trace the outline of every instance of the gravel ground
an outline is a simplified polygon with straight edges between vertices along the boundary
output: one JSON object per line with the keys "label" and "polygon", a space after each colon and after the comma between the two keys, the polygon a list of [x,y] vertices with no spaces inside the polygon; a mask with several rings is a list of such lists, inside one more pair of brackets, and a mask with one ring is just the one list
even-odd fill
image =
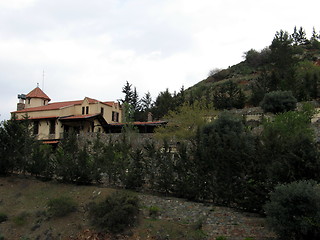
{"label": "gravel ground", "polygon": [[140,194],[139,197],[145,209],[151,206],[155,206],[160,209],[158,218],[173,221],[177,221],[186,224],[197,223],[202,222],[202,228],[209,237],[209,239],[214,239],[218,236],[225,236],[229,240],[238,240],[251,239],[258,240],[275,239],[275,235],[266,227],[265,219],[255,214],[240,212],[234,210],[234,209],[206,204],[187,201],[183,199],[168,197],[161,197],[144,194]]}

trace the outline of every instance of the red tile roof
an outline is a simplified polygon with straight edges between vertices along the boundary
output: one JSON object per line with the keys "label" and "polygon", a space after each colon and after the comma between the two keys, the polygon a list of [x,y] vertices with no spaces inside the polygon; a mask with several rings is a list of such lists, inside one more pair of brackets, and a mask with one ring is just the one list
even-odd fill
{"label": "red tile roof", "polygon": [[61,117],[60,120],[67,120],[82,119],[86,119],[94,117],[99,115],[101,114],[89,114],[87,115],[77,115],[65,117]]}
{"label": "red tile roof", "polygon": [[[23,110],[14,111],[11,113],[21,113],[26,112],[41,111],[56,110],[71,106],[76,105],[81,105],[84,100],[77,100],[73,101],[60,102],[50,103],[46,105],[37,107],[36,107],[21,109]],[[100,102],[101,103],[109,106],[112,107],[112,103],[115,103],[113,102],[101,102],[95,99],[94,99],[87,97],[85,98],[88,100],[89,104],[92,104]],[[108,103],[110,104],[105,104]]]}
{"label": "red tile roof", "polygon": [[46,105],[37,107],[27,108],[20,110],[12,112],[14,113],[28,112],[39,111],[56,110],[66,107],[75,105],[80,104],[84,101],[82,100],[79,100],[75,101],[70,101],[62,102],[50,103]]}
{"label": "red tile roof", "polygon": [[45,99],[50,101],[51,99],[38,87],[37,87],[34,89],[25,96],[28,98],[38,98]]}
{"label": "red tile roof", "polygon": [[[132,124],[137,126],[138,125],[159,125],[168,123],[165,121],[154,121],[152,122],[132,122]],[[125,123],[110,123],[110,125],[117,126],[117,125],[120,126],[127,124]]]}
{"label": "red tile roof", "polygon": [[[58,116],[48,116],[44,117],[29,117],[28,120],[36,120],[47,119],[51,119],[58,118]],[[25,118],[20,118],[22,119],[16,119],[19,120],[25,120]]]}
{"label": "red tile roof", "polygon": [[55,144],[59,142],[58,140],[51,140],[47,141],[43,141],[44,144]]}

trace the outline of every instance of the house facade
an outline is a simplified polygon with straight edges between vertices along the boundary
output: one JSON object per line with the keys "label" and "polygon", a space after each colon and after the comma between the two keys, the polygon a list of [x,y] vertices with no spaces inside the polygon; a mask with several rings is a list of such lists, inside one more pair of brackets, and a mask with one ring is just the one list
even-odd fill
{"label": "house facade", "polygon": [[87,97],[82,100],[49,103],[51,100],[38,86],[26,95],[22,94],[18,95],[19,101],[16,111],[11,112],[12,116],[19,120],[27,118],[32,122],[33,132],[37,139],[47,143],[56,143],[63,138],[65,132],[74,131],[77,133],[106,132],[109,124],[116,124],[121,123],[122,115],[122,110],[119,103],[110,101],[104,102]]}

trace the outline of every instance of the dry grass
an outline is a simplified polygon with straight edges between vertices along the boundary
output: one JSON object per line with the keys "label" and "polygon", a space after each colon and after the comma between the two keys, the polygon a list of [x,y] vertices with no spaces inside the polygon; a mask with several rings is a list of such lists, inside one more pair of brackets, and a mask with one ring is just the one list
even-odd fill
{"label": "dry grass", "polygon": [[[88,213],[88,204],[93,201],[99,202],[116,190],[108,188],[103,188],[99,186],[80,186],[69,184],[65,184],[54,182],[44,182],[29,178],[15,176],[13,177],[0,177],[0,213],[4,213],[8,216],[8,220],[0,224],[0,236],[4,236],[8,240],[58,239],[75,240],[93,239],[97,240],[116,239],[142,239],[202,239],[203,233],[197,230],[191,225],[164,220],[158,220],[150,219],[146,216],[141,215],[139,223],[132,231],[128,231],[126,236],[117,237],[108,235],[102,235],[95,232],[90,225],[87,215]],[[47,204],[50,199],[55,198],[65,196],[74,200],[78,206],[77,210],[64,217],[53,217],[49,215]]]}

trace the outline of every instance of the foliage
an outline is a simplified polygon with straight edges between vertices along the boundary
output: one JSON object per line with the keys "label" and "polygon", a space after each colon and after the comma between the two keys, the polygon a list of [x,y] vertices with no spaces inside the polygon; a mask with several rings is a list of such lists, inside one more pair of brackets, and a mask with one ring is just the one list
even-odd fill
{"label": "foliage", "polygon": [[276,87],[271,75],[268,73],[266,69],[264,69],[258,77],[252,80],[249,86],[251,90],[251,95],[249,100],[250,104],[254,105],[255,106],[259,106],[259,105],[263,99],[266,93],[276,90]]}
{"label": "foliage", "polygon": [[268,222],[272,228],[282,240],[291,239],[302,240],[306,239],[315,240],[320,238],[320,192],[319,185],[314,181],[300,181],[298,182],[293,182],[289,184],[277,186],[270,196],[270,201],[265,206],[266,213]]}
{"label": "foliage", "polygon": [[252,156],[254,155],[254,142],[252,136],[246,132],[241,119],[239,119],[227,114],[222,114],[217,120],[203,127],[199,148],[200,146],[201,157],[207,162],[208,170],[213,174],[212,179],[213,197],[216,202],[220,202],[226,204],[237,201],[239,196],[236,194],[244,185],[243,178],[247,173],[247,168],[252,160]]}
{"label": "foliage", "polygon": [[27,212],[24,211],[20,213],[12,219],[15,225],[16,224],[18,226],[22,226],[26,224],[29,216],[31,215]]}
{"label": "foliage", "polygon": [[195,137],[197,129],[202,126],[207,122],[211,120],[214,116],[215,112],[212,108],[206,107],[204,103],[196,101],[192,106],[187,103],[185,103],[181,106],[175,111],[170,111],[166,116],[162,117],[169,122],[166,126],[155,129],[155,137],[162,139],[171,139],[173,138],[179,140],[189,140]]}
{"label": "foliage", "polygon": [[304,112],[292,112],[288,112],[277,115],[272,121],[265,121],[263,125],[264,129],[262,135],[262,139],[264,146],[264,155],[269,160],[268,169],[267,167],[269,178],[275,182],[288,182],[305,179],[319,179],[318,173],[320,169],[320,165],[317,147],[314,141],[314,133],[310,125],[310,117],[308,113]]}
{"label": "foliage", "polygon": [[260,52],[253,49],[250,50],[245,53],[245,59],[248,64],[253,67],[257,68],[267,64],[268,62],[269,64],[270,56],[270,49],[268,48],[264,48],[264,49],[260,51]]}
{"label": "foliage", "polygon": [[7,221],[8,217],[5,213],[0,212],[0,223]]}
{"label": "foliage", "polygon": [[90,218],[93,226],[94,226],[99,230],[107,232],[116,233],[122,232],[126,229],[133,226],[135,224],[139,210],[139,203],[137,197],[124,192],[116,192],[111,195],[105,199],[105,201],[98,203],[93,203],[90,208]]}
{"label": "foliage", "polygon": [[159,216],[160,208],[156,206],[151,206],[148,208],[149,214],[149,216],[154,219],[157,218],[158,214]]}
{"label": "foliage", "polygon": [[274,91],[266,94],[265,95],[260,105],[264,112],[268,112],[275,113],[283,112],[293,110],[296,108],[297,100],[293,97],[292,92],[288,91]]}
{"label": "foliage", "polygon": [[30,122],[27,116],[22,120],[17,120],[14,116],[11,120],[5,121],[1,123],[0,130],[0,174],[6,174],[14,170],[19,171],[26,172],[30,160],[32,155],[33,144],[35,143],[35,140],[31,133]]}
{"label": "foliage", "polygon": [[210,70],[208,74],[208,78],[209,77],[213,76],[218,73],[223,69],[218,68],[214,68]]}
{"label": "foliage", "polygon": [[93,159],[88,148],[88,144],[86,141],[82,143],[79,142],[75,133],[73,131],[65,137],[56,150],[54,157],[55,174],[63,180],[61,181],[69,182],[73,182],[85,184],[90,183],[95,179],[99,180],[99,176],[102,172],[104,162],[100,160],[102,158]]}
{"label": "foliage", "polygon": [[219,236],[214,239],[218,240],[227,240],[227,237],[223,236]]}
{"label": "foliage", "polygon": [[53,176],[54,171],[53,160],[52,162],[53,155],[51,146],[38,143],[35,143],[30,161],[28,165],[28,170],[32,175],[44,177],[42,178],[47,179],[51,179]]}
{"label": "foliage", "polygon": [[165,115],[166,115],[169,110],[173,110],[175,109],[175,105],[174,100],[172,95],[167,88],[164,92],[160,92],[154,104],[154,106],[152,110],[153,115],[155,119],[160,119]]}
{"label": "foliage", "polygon": [[76,211],[77,207],[77,205],[74,201],[74,200],[68,197],[64,196],[61,197],[52,199],[50,199],[47,204],[48,208],[49,215],[50,214],[55,217],[62,217],[66,216],[72,212]]}
{"label": "foliage", "polygon": [[319,87],[320,75],[320,69],[319,67],[314,65],[315,64],[311,61],[304,61],[299,63],[297,71],[298,87],[299,87],[296,93],[298,100],[307,100],[316,99],[319,97],[320,93]]}
{"label": "foliage", "polygon": [[230,80],[216,87],[213,98],[214,107],[217,109],[226,109],[239,108],[243,108],[245,103],[245,96],[242,90],[237,84]]}
{"label": "foliage", "polygon": [[155,173],[153,180],[155,181],[152,184],[155,190],[164,193],[168,193],[172,191],[173,190],[174,176],[175,173],[172,149],[169,145],[169,143],[165,140],[162,148],[157,150],[155,157],[155,158],[151,160],[155,162],[153,164]]}
{"label": "foliage", "polygon": [[141,149],[136,149],[130,156],[128,167],[125,180],[125,184],[126,188],[133,189],[137,189],[141,188],[144,182],[144,177],[143,179],[144,173],[144,157]]}

